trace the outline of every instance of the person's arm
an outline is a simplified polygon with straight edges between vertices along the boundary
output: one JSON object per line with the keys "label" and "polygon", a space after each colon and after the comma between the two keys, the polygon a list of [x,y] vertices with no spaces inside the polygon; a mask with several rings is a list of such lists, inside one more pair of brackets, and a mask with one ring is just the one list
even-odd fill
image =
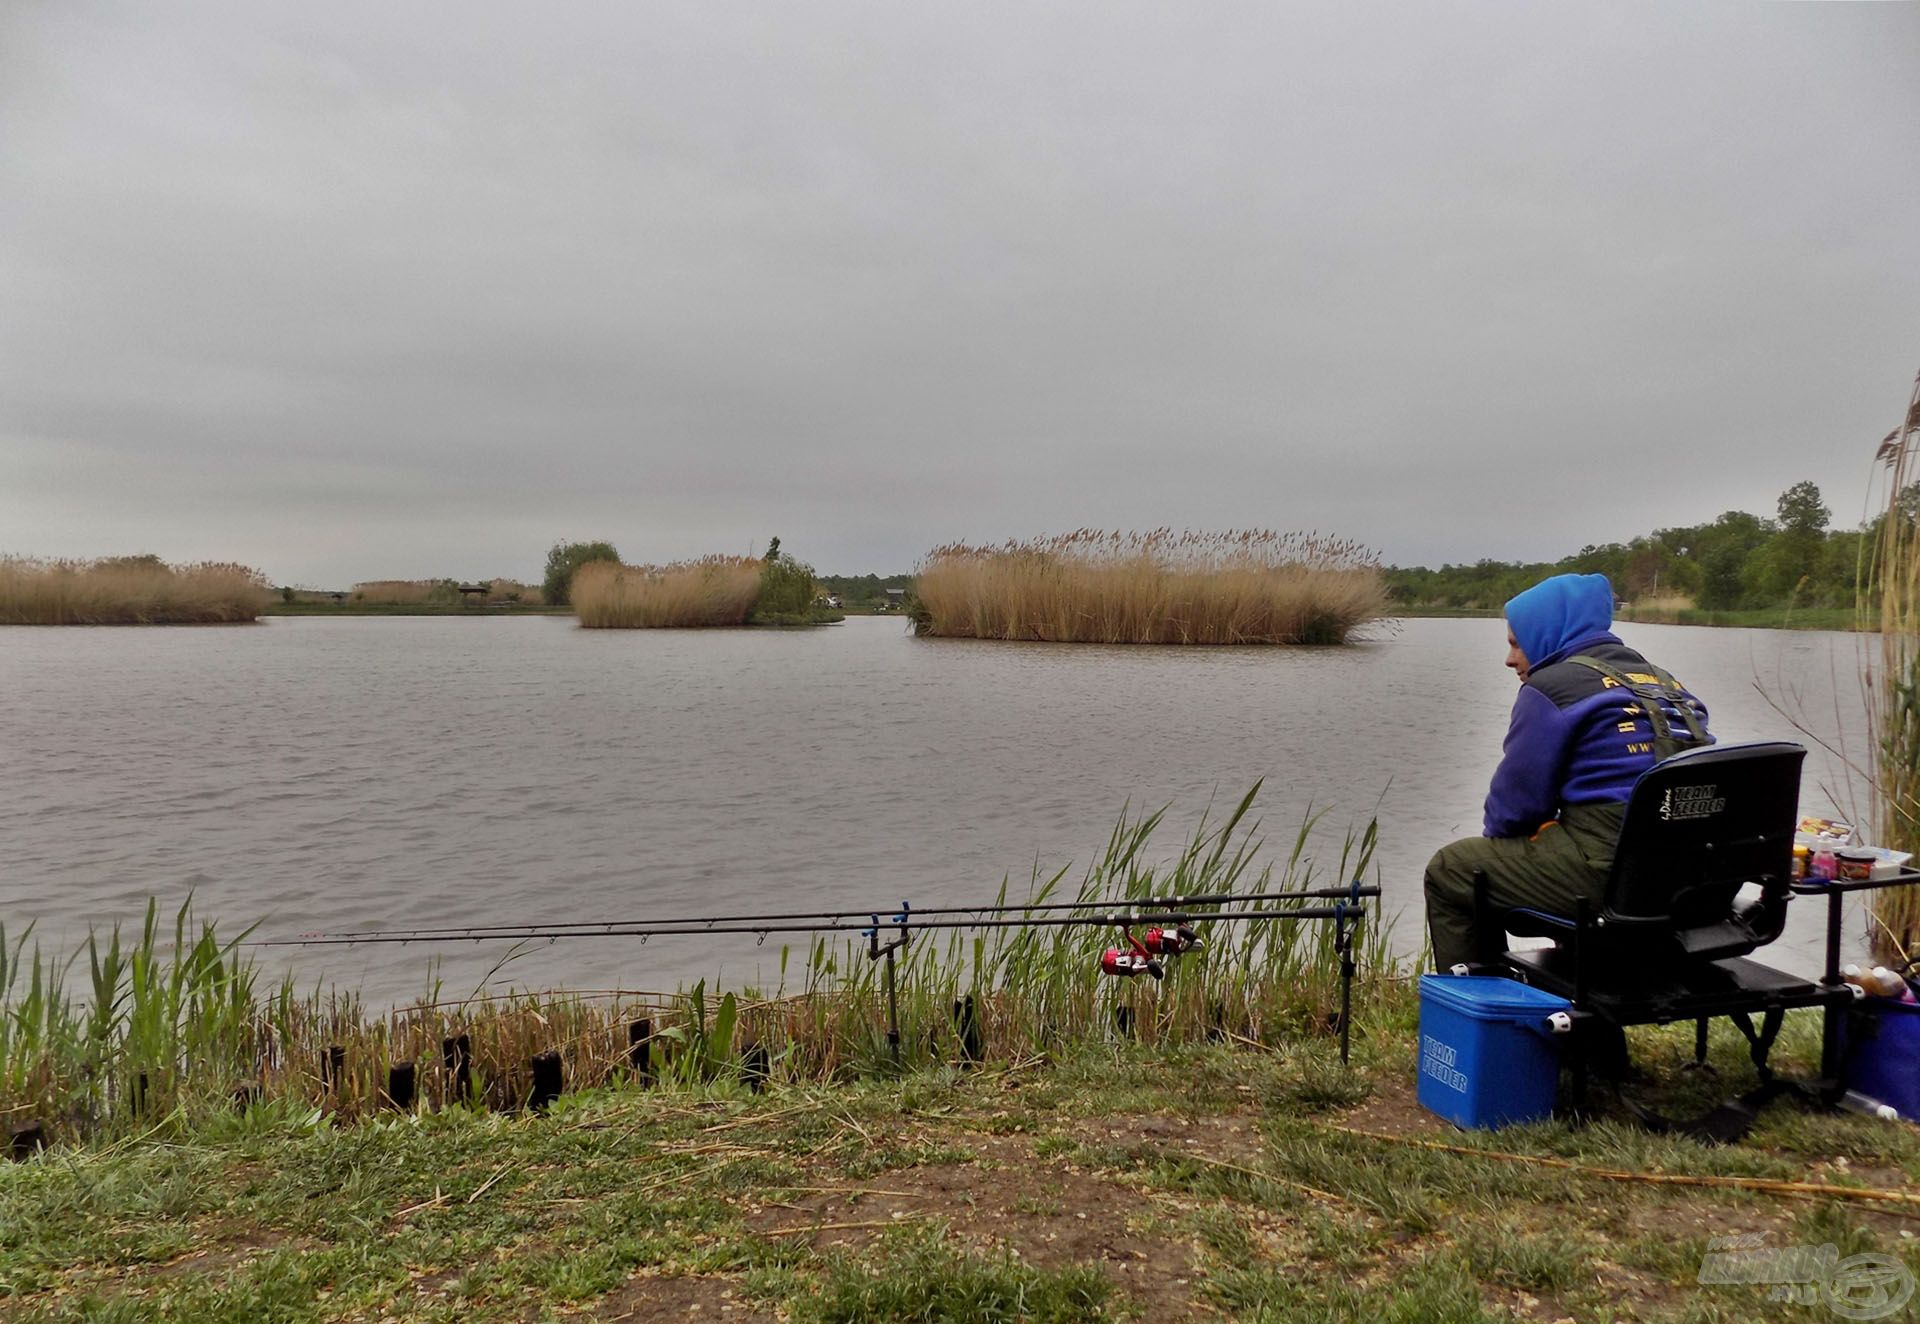
{"label": "person's arm", "polygon": [[1530,837],[1542,823],[1556,817],[1572,727],[1558,706],[1533,686],[1522,686],[1515,703],[1501,761],[1494,774],[1486,801],[1483,834],[1489,837]]}

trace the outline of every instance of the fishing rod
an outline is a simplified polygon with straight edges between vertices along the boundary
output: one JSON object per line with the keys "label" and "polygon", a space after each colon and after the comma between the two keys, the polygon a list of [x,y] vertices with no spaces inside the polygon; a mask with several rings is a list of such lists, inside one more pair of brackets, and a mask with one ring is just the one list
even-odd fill
{"label": "fishing rod", "polygon": [[[303,934],[292,940],[260,940],[250,945],[271,946],[374,941],[389,942],[463,940],[491,934],[520,938],[546,936],[631,936],[636,921],[572,921],[431,927],[391,930],[359,930]],[[1247,893],[1179,894],[1134,899],[1118,898],[1120,905],[1151,908],[1286,901],[1296,899],[1356,900],[1380,895],[1379,886],[1355,884],[1349,886]],[[876,914],[875,908],[667,918],[648,922],[650,926],[673,926],[676,937],[709,932],[769,932],[761,922],[856,920]],[[1089,910],[1117,904],[1112,900],[989,904],[912,910],[915,916],[994,915]],[[819,926],[779,929],[783,932],[827,931]]]}
{"label": "fishing rod", "polygon": [[[441,931],[363,931],[358,934],[317,935],[286,939],[257,940],[249,945],[271,947],[514,940],[527,941],[607,937],[662,937],[736,934],[763,938],[775,934],[849,933],[864,936],[872,929],[893,927],[943,930],[1081,926],[1128,927],[1150,924],[1174,925],[1236,919],[1333,919],[1364,914],[1364,905],[1354,899],[1341,905],[1209,911],[1123,910],[1086,915],[1045,915],[1029,918],[922,918],[979,912],[949,909],[922,911],[904,909],[883,923],[875,912],[847,912],[816,923],[703,923],[695,927],[669,920],[654,924],[614,923],[577,928],[554,926],[493,926]],[[1378,896],[1378,887],[1338,892],[1342,898]],[[846,922],[856,916],[864,917],[867,922]]]}
{"label": "fishing rod", "polygon": [[[648,924],[617,921],[570,927],[564,923],[391,931],[365,930],[257,942],[251,945],[277,947],[505,940],[554,942],[566,938],[655,937],[737,934],[763,942],[773,934],[845,934],[866,937],[870,960],[884,959],[890,1054],[898,1063],[900,1040],[896,991],[896,953],[908,943],[911,929],[960,930],[1096,927],[1120,929],[1127,946],[1108,948],[1099,961],[1101,973],[1125,979],[1144,974],[1158,981],[1165,974],[1165,963],[1204,946],[1194,926],[1208,921],[1333,920],[1342,998],[1338,1019],[1341,1062],[1348,1059],[1354,937],[1367,912],[1365,900],[1380,897],[1381,887],[1354,880],[1344,888],[1298,889],[1276,892],[1140,898],[1115,909],[1088,914],[1059,912],[1092,911],[1103,903],[1083,901],[937,908],[916,912],[907,901],[883,923],[880,911],[832,911],[663,920]],[[1247,908],[1247,902],[1330,899],[1334,904]],[[1132,929],[1151,924],[1142,941]],[[1201,905],[1217,905],[1219,909],[1189,909]]]}

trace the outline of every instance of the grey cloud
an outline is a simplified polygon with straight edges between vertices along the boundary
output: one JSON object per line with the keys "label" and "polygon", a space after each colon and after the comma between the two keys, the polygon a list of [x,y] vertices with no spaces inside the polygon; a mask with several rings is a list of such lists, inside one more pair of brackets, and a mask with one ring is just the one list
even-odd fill
{"label": "grey cloud", "polygon": [[1909,77],[1920,21],[1907,7],[1514,9],[1510,7],[759,6],[328,6],[16,7],[0,34],[0,551],[82,555],[129,548],[250,560],[279,579],[334,583],[392,573],[531,573],[555,536],[609,536],[636,559],[738,549],[773,532],[826,569],[900,569],[946,538],[993,539],[1088,524],[1317,527],[1367,540],[1397,562],[1540,555],[1749,507],[1813,476],[1844,517],[1861,506],[1871,447],[1903,403],[1920,300],[1920,102]]}

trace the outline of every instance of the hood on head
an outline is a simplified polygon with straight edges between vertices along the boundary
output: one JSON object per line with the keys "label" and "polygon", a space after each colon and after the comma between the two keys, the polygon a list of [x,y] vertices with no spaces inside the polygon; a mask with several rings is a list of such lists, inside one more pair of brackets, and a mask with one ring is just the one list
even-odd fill
{"label": "hood on head", "polygon": [[1612,617],[1613,595],[1609,580],[1601,574],[1564,574],[1551,577],[1515,596],[1505,604],[1505,617],[1529,663],[1535,667],[1575,642],[1608,632]]}

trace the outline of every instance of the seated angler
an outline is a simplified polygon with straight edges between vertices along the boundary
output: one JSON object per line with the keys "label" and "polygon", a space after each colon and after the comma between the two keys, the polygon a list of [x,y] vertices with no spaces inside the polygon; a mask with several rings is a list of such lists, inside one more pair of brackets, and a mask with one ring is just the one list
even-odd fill
{"label": "seated angler", "polygon": [[1508,660],[1522,683],[1486,802],[1483,836],[1454,842],[1438,851],[1426,868],[1425,895],[1435,964],[1441,971],[1483,960],[1482,941],[1502,949],[1505,935],[1476,933],[1474,877],[1485,874],[1488,901],[1497,914],[1518,906],[1568,916],[1581,898],[1601,902],[1631,786],[1655,762],[1684,748],[1711,743],[1704,706],[1675,680],[1611,634],[1613,594],[1605,576],[1565,574],[1547,579],[1506,603]]}

